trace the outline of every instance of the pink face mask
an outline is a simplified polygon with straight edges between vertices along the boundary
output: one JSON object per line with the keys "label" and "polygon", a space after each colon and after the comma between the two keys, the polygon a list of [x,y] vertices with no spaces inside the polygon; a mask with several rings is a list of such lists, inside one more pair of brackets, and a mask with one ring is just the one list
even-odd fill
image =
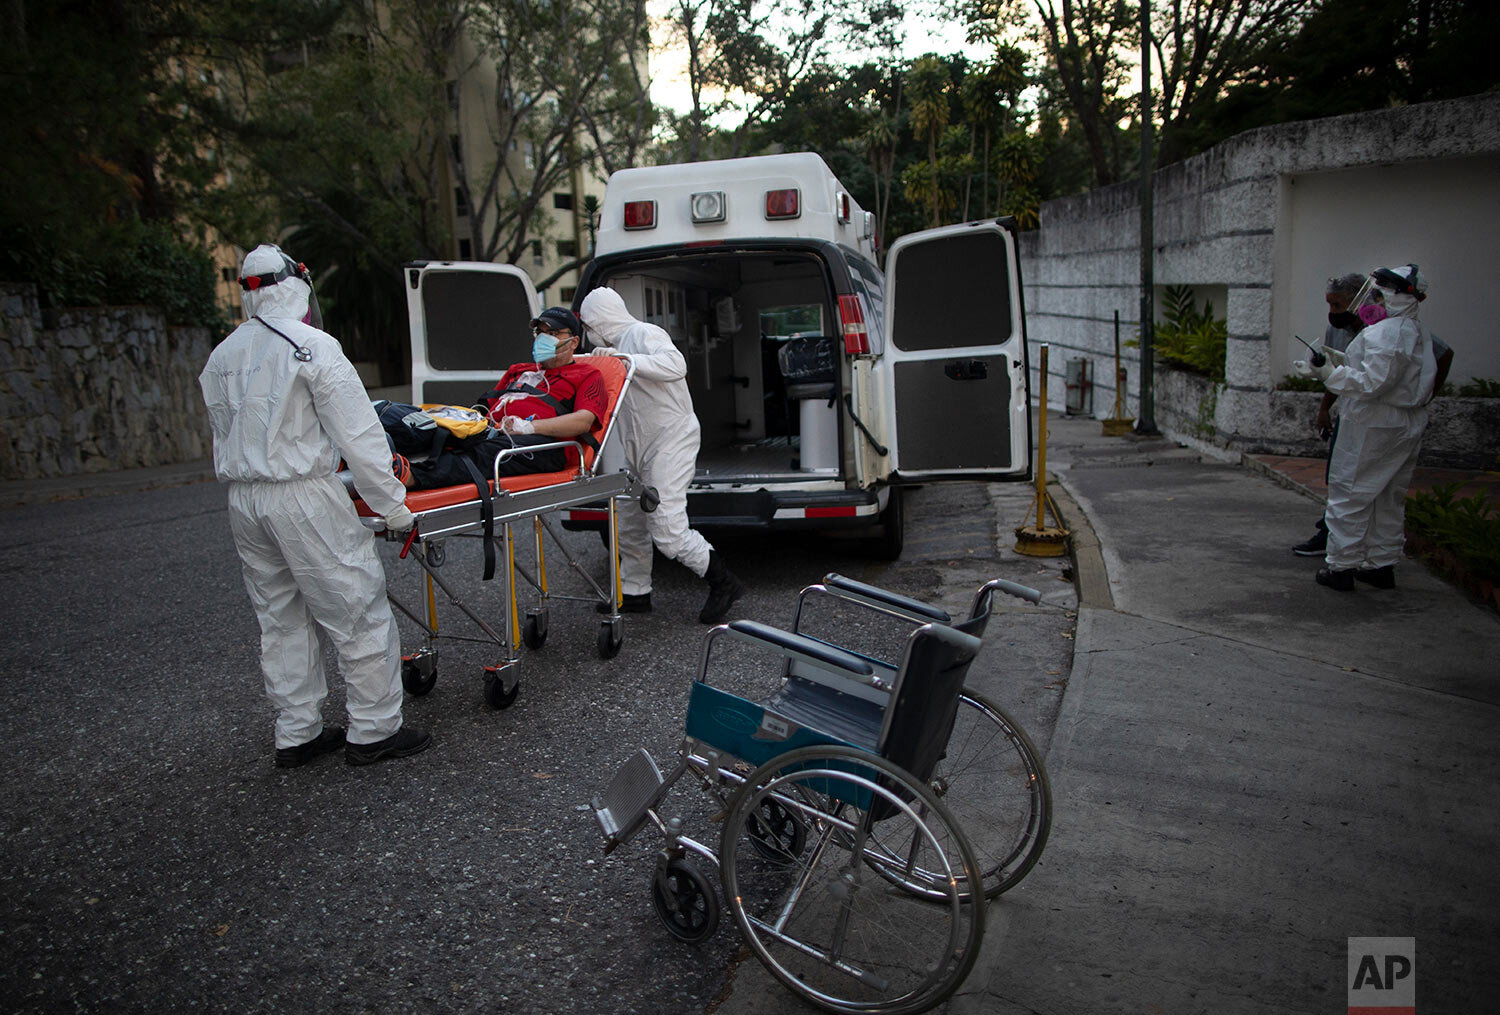
{"label": "pink face mask", "polygon": [[1386,308],[1379,304],[1369,304],[1358,308],[1357,315],[1367,327],[1387,318]]}

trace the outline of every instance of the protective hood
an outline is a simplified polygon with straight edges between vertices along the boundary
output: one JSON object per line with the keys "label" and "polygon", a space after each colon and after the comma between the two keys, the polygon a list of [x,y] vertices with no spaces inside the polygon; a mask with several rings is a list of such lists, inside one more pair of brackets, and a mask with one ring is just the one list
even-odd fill
{"label": "protective hood", "polygon": [[1415,296],[1402,293],[1386,293],[1385,304],[1388,316],[1395,317],[1417,318],[1419,301]]}
{"label": "protective hood", "polygon": [[[309,315],[313,292],[310,284],[294,272],[273,282],[259,284],[242,292],[242,309],[247,320],[257,316],[268,318],[305,320]],[[245,256],[240,275],[241,279],[263,279],[286,271],[289,264],[294,270],[299,266],[278,247],[271,244],[262,244]],[[313,326],[320,327],[321,321],[314,315]]]}
{"label": "protective hood", "polygon": [[589,339],[596,344],[617,348],[627,328],[639,323],[631,316],[621,296],[613,289],[599,286],[584,297],[580,309],[580,318],[587,329]]}

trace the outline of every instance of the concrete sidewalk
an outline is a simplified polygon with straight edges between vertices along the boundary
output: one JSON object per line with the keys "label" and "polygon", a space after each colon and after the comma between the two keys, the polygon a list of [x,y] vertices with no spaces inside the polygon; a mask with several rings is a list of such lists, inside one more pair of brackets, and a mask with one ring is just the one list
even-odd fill
{"label": "concrete sidewalk", "polygon": [[1319,560],[1298,558],[1288,548],[1308,535],[1321,507],[1294,482],[1280,483],[1242,463],[1221,463],[1165,440],[1101,437],[1098,420],[1052,419],[1048,447],[1049,473],[1070,497],[1058,497],[1078,545],[1081,601],[1073,669],[1047,761],[1056,805],[1051,840],[1036,870],[989,909],[983,955],[948,1011],[958,1013],[1325,1012],[1346,1007],[1348,937],[1415,937],[1417,1001],[1425,1011],[1485,1011],[1500,977],[1500,871],[1488,856],[1500,836],[1500,666],[1500,617],[1411,561],[1398,568],[1398,589],[1337,594],[1313,583]]}

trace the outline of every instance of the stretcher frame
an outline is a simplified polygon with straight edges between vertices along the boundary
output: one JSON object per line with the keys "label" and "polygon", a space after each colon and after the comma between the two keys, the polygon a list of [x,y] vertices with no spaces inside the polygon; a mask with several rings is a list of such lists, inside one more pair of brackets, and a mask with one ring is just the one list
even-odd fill
{"label": "stretcher frame", "polygon": [[[361,501],[355,503],[364,523],[389,541],[403,541],[399,559],[412,559],[425,573],[425,609],[420,613],[387,589],[389,603],[414,623],[423,634],[420,648],[402,655],[402,681],[408,693],[421,696],[431,691],[437,680],[438,640],[489,642],[501,649],[501,661],[482,667],[485,701],[497,710],[510,707],[519,692],[520,645],[539,650],[547,638],[552,599],[609,605],[609,611],[600,622],[598,649],[602,658],[613,658],[623,645],[617,513],[617,499],[638,496],[648,511],[654,506],[655,494],[629,469],[603,475],[600,470],[604,450],[614,434],[617,409],[633,381],[635,366],[626,356],[579,357],[602,372],[609,396],[597,449],[571,439],[503,450],[493,465],[489,513],[474,484],[408,492],[406,503],[416,522],[408,535],[387,532],[380,517]],[[504,618],[498,630],[474,609],[439,572],[445,560],[444,540],[450,537],[475,537],[488,540],[503,557],[501,582]],[[608,508],[606,543],[611,566],[608,592],[578,563],[547,516],[555,511],[603,500]],[[515,455],[572,448],[578,463],[557,472],[500,476],[502,464]],[[553,593],[547,575],[545,538],[548,534],[571,568],[591,588],[591,596]],[[438,628],[436,588],[480,631],[482,638],[448,633]],[[537,572],[531,574],[516,558],[516,527],[530,519]],[[517,584],[518,575],[538,596],[522,620]]]}

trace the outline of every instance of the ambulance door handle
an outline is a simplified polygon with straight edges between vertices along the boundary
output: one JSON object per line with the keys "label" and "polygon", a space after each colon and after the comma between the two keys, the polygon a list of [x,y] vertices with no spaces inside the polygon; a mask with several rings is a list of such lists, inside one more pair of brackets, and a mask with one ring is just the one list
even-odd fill
{"label": "ambulance door handle", "polygon": [[944,364],[944,372],[947,377],[954,380],[982,380],[987,379],[987,362],[982,360],[955,360]]}

